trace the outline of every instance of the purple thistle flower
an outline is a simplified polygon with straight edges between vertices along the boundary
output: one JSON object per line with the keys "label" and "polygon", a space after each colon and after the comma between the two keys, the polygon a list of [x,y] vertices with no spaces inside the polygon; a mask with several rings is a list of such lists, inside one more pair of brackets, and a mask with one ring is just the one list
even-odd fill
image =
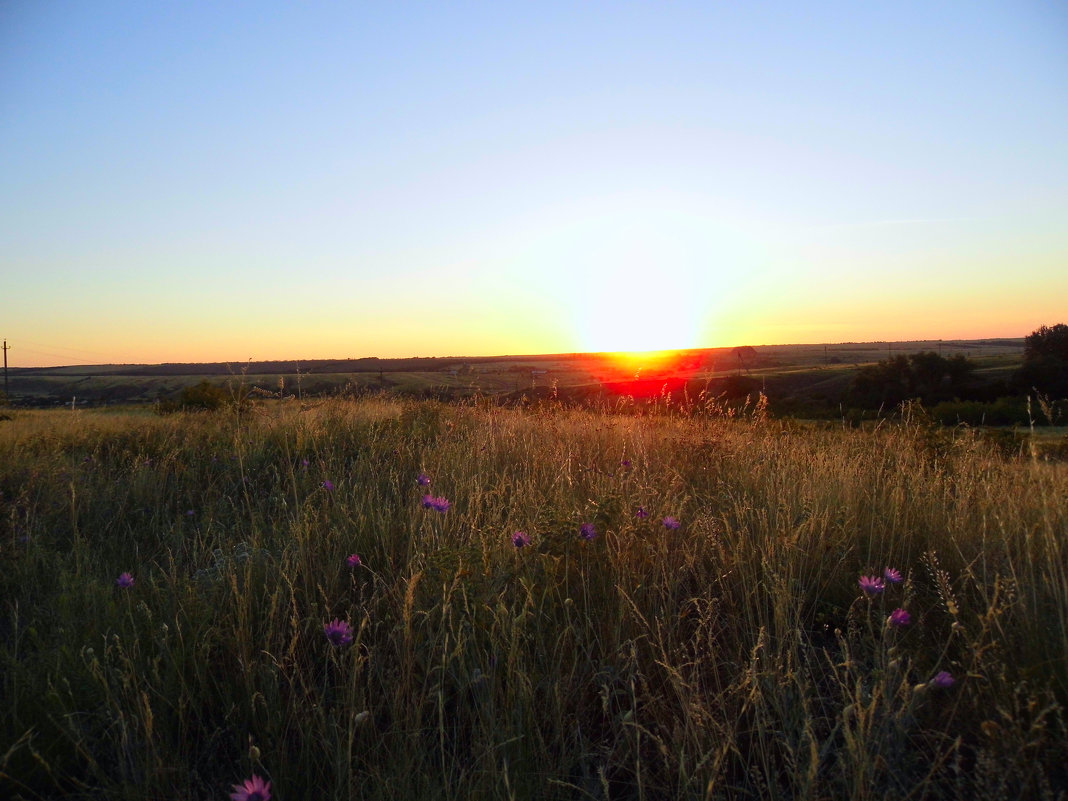
{"label": "purple thistle flower", "polygon": [[349,644],[353,641],[352,632],[352,626],[347,622],[336,618],[332,621],[324,625],[324,633],[330,643],[336,647],[341,647]]}
{"label": "purple thistle flower", "polygon": [[116,584],[119,588],[126,589],[132,587],[134,583],[134,579],[131,573],[127,572],[123,572],[116,580]]}
{"label": "purple thistle flower", "polygon": [[431,481],[430,477],[424,473],[420,473],[416,479],[419,486],[425,487],[430,485]]}
{"label": "purple thistle flower", "polygon": [[884,569],[883,575],[886,581],[896,584],[902,583],[903,579],[899,570],[888,567]]}
{"label": "purple thistle flower", "polygon": [[359,555],[355,553],[348,555],[346,560],[347,564],[352,568],[360,567],[361,563],[361,559]]}
{"label": "purple thistle flower", "polygon": [[865,594],[870,596],[880,594],[884,591],[885,585],[882,579],[876,576],[861,576],[858,583],[860,587]]}
{"label": "purple thistle flower", "polygon": [[930,685],[940,689],[946,689],[953,686],[956,680],[954,678],[948,671],[940,671],[929,681]]}
{"label": "purple thistle flower", "polygon": [[231,801],[270,801],[271,795],[270,790],[271,786],[271,782],[266,782],[257,775],[253,774],[251,778],[240,784],[233,785],[234,792],[230,794]]}
{"label": "purple thistle flower", "polygon": [[644,519],[648,517],[649,513],[645,510],[643,506],[639,506],[636,513],[636,517],[640,519]]}
{"label": "purple thistle flower", "polygon": [[909,612],[901,607],[893,611],[888,618],[888,622],[891,626],[899,628],[909,625],[911,622],[911,616]]}
{"label": "purple thistle flower", "polygon": [[513,544],[518,550],[530,544],[531,540],[530,536],[521,531],[517,531],[510,537]]}
{"label": "purple thistle flower", "polygon": [[581,538],[587,541],[591,541],[596,538],[597,532],[593,523],[585,523],[580,526],[579,534]]}
{"label": "purple thistle flower", "polygon": [[321,485],[326,491],[331,492],[335,489],[335,484],[330,480],[328,479],[323,481]]}
{"label": "purple thistle flower", "polygon": [[432,509],[440,513],[444,513],[449,509],[451,505],[449,501],[443,497],[436,497],[428,494],[423,497],[422,503],[425,508]]}
{"label": "purple thistle flower", "polygon": [[681,524],[675,517],[671,516],[667,516],[662,519],[663,524],[666,529],[673,530],[680,528]]}

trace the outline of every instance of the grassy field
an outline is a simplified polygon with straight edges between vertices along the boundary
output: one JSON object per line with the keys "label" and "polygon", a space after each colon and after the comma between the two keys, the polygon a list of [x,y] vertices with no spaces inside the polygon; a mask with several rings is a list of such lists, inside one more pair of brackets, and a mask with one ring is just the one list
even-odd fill
{"label": "grassy field", "polygon": [[868,430],[775,421],[756,408],[679,410],[671,404],[623,412],[382,398],[259,405],[250,412],[156,416],[149,411],[14,410],[0,428],[0,795],[17,798],[221,798],[253,774],[270,781],[275,799],[1060,799],[1068,793],[1064,707],[1068,693],[1068,465],[1005,452],[970,430],[938,429],[909,417]]}

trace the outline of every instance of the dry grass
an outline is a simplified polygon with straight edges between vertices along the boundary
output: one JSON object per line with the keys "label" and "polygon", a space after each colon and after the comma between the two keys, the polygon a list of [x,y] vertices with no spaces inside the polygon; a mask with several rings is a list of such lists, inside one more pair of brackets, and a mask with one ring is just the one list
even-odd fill
{"label": "dry grass", "polygon": [[[515,410],[383,399],[259,407],[252,416],[19,412],[0,426],[0,599],[0,791],[16,797],[223,798],[230,785],[254,773],[271,778],[277,798],[875,799],[1065,797],[1065,731],[1061,705],[1068,696],[1068,471],[1061,465],[1004,457],[978,438],[908,423],[873,431],[791,427],[759,415],[616,414],[560,409]],[[856,582],[891,565],[906,579],[869,600]],[[335,616],[353,623],[355,643],[334,650],[321,630]],[[419,472],[453,505],[444,515],[422,508]],[[895,630],[885,620],[897,606],[909,609],[913,624]],[[948,690],[927,684],[942,669],[958,679]],[[531,535],[532,545],[517,551],[509,538],[518,529]],[[577,534],[584,522],[595,524],[599,537],[586,543]],[[114,585],[123,570],[137,578],[128,591]],[[667,514],[683,522],[676,532],[660,524]],[[353,551],[364,563],[354,571],[344,561]]]}

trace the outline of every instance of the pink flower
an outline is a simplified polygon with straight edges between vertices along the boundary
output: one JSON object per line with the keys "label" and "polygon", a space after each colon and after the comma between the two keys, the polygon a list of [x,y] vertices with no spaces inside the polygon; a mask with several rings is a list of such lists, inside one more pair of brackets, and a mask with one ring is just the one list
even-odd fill
{"label": "pink flower", "polygon": [[899,628],[909,625],[911,622],[911,616],[909,612],[902,608],[898,608],[891,613],[888,619],[888,623],[892,626]]}
{"label": "pink flower", "polygon": [[327,479],[322,482],[321,486],[330,493],[335,489],[335,485],[331,480]]}
{"label": "pink flower", "polygon": [[643,506],[639,506],[635,516],[640,519],[644,519],[649,516],[648,512],[645,510]]}
{"label": "pink flower", "polygon": [[270,789],[271,787],[271,782],[266,782],[254,773],[253,776],[241,784],[236,784],[233,786],[234,792],[230,794],[231,801],[269,801],[271,797]]}
{"label": "pink flower", "polygon": [[940,671],[929,682],[931,686],[941,689],[946,689],[953,686],[956,683],[954,677],[948,671]]}
{"label": "pink flower", "polygon": [[429,486],[431,482],[430,477],[424,473],[420,473],[417,478],[417,483],[421,486]]}
{"label": "pink flower", "polygon": [[352,568],[360,567],[361,563],[361,559],[359,555],[355,553],[348,555],[346,560],[347,564]]}
{"label": "pink flower", "polygon": [[530,536],[521,531],[517,531],[510,537],[513,544],[518,550],[530,544],[531,540]]}
{"label": "pink flower", "polygon": [[127,572],[124,572],[115,580],[118,587],[125,589],[132,587],[134,583],[134,579],[131,573]]}
{"label": "pink flower", "polygon": [[336,647],[341,647],[350,644],[353,639],[351,625],[347,622],[336,618],[332,621],[324,625],[324,633],[330,643]]}
{"label": "pink flower", "polygon": [[874,576],[861,576],[859,580],[859,585],[863,592],[868,595],[874,595],[881,594],[885,588],[885,584],[881,578]]}
{"label": "pink flower", "polygon": [[903,579],[901,573],[896,569],[888,567],[884,569],[883,575],[886,581],[896,584],[901,583]]}
{"label": "pink flower", "polygon": [[671,530],[675,530],[679,528],[681,524],[675,517],[671,516],[667,516],[662,519],[662,522],[665,528]]}

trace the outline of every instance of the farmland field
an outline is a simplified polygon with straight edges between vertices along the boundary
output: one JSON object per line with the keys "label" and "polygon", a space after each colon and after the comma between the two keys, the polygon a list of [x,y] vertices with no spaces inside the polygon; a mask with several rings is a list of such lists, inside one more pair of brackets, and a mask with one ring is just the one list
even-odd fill
{"label": "farmland field", "polygon": [[476,397],[453,403],[378,395],[157,416],[141,410],[8,410],[0,435],[0,796],[19,798],[226,798],[233,785],[255,775],[270,781],[276,799],[880,799],[1063,798],[1068,789],[1063,706],[1068,698],[1068,468],[1025,447],[1010,452],[973,430],[934,428],[920,414],[866,429],[771,420],[760,404],[570,408],[549,401],[506,407]]}
{"label": "farmland field", "polygon": [[22,407],[89,406],[156,402],[201,381],[251,390],[257,397],[298,398],[344,393],[377,392],[444,398],[462,398],[478,394],[506,398],[553,396],[585,403],[593,398],[709,391],[741,393],[763,390],[775,403],[779,398],[807,402],[817,398],[834,408],[861,366],[899,355],[934,352],[947,356],[964,356],[976,365],[979,379],[987,382],[1009,377],[1022,361],[1023,339],[820,344],[701,349],[641,354],[554,354],[523,356],[414,358],[251,362],[244,364],[93,365],[11,369],[9,392],[13,403]]}

